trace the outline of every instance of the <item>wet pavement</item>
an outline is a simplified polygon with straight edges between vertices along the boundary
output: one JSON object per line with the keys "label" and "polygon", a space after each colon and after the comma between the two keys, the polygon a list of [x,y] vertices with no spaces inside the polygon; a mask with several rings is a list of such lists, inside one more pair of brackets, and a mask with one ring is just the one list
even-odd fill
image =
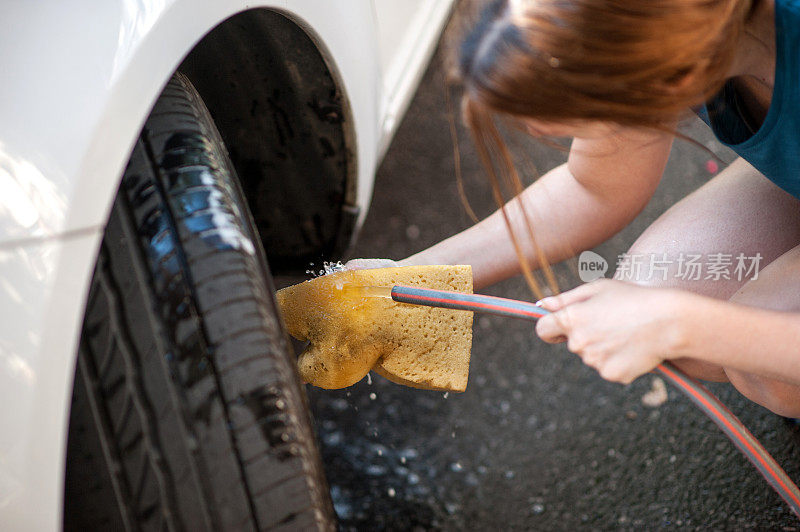
{"label": "wet pavement", "polygon": [[[330,391],[308,388],[332,493],[342,529],[543,530],[645,528],[665,527],[687,529],[797,528],[798,522],[763,480],[713,424],[675,389],[668,389],[668,401],[660,407],[647,407],[641,399],[651,388],[654,377],[646,376],[627,387],[606,382],[561,346],[550,346],[537,339],[530,323],[482,316],[476,317],[469,384],[463,395],[407,389],[375,376],[345,390]],[[467,227],[470,223],[457,195],[439,55],[428,72],[379,171],[373,203],[353,256],[403,258]],[[708,153],[687,142],[677,142],[664,179],[653,200],[632,225],[594,251],[613,261],[666,208],[711,177]],[[743,398],[728,385],[714,385],[713,389],[743,421],[793,477],[800,480],[800,429]],[[488,186],[470,147],[467,132],[460,127],[464,179],[468,197],[481,217],[494,210]],[[541,173],[565,160],[565,153],[527,139],[513,140],[514,154],[530,158]],[[485,293],[518,298],[531,298],[522,281],[517,278],[494,286]],[[730,162],[731,155],[715,146],[704,126],[690,122],[683,131]],[[561,290],[579,285],[574,262],[556,267]]]}

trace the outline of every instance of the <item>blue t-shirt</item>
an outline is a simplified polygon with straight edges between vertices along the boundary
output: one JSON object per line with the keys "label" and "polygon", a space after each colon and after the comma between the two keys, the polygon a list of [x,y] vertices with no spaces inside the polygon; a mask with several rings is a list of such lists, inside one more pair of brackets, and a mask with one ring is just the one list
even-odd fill
{"label": "blue t-shirt", "polygon": [[800,0],[775,0],[776,52],[775,78],[771,103],[761,127],[753,134],[737,109],[732,88],[728,84],[697,113],[710,126],[719,140],[734,151],[777,185],[794,196],[800,198]]}

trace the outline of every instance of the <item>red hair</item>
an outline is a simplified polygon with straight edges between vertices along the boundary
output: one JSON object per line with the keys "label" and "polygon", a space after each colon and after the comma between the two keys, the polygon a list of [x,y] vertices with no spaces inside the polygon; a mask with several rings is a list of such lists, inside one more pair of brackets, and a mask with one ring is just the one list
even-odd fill
{"label": "red hair", "polygon": [[[503,207],[505,200],[500,185],[502,181],[513,196],[523,189],[493,117],[497,115],[556,123],[599,121],[633,127],[668,128],[691,107],[703,103],[722,87],[732,66],[745,26],[756,0],[500,0],[486,5],[476,25],[464,37],[459,49],[457,75],[464,87],[462,110],[481,159],[488,172],[497,202]],[[526,278],[537,298],[543,295],[506,216],[506,221]],[[534,240],[538,263],[544,270],[552,290],[558,292],[554,277]],[[534,233],[528,222],[527,231],[532,240]]]}

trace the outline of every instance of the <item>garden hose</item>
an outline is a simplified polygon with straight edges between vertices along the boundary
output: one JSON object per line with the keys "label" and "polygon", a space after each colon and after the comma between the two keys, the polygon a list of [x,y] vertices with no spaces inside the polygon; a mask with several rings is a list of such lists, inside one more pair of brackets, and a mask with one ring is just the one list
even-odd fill
{"label": "garden hose", "polygon": [[[763,446],[748,430],[734,414],[702,384],[690,377],[670,362],[666,361],[656,367],[655,371],[661,375],[682,392],[712,420],[757,469],[770,485],[781,497],[796,515],[800,518],[800,490],[781,467]],[[389,288],[372,288],[373,294],[391,298],[398,302],[442,308],[471,311],[518,318],[534,321],[550,312],[532,303],[485,295],[461,293],[403,286],[396,286]]]}

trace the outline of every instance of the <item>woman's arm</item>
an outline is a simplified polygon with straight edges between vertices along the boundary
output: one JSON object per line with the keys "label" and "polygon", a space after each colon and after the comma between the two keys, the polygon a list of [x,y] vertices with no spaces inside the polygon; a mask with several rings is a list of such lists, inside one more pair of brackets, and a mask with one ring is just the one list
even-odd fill
{"label": "woman's arm", "polygon": [[542,299],[542,306],[553,313],[538,320],[536,331],[544,341],[559,342],[566,338],[568,349],[581,357],[584,363],[593,367],[607,380],[627,383],[650,371],[663,361],[685,358],[702,361],[723,367],[737,389],[752,400],[780,414],[793,417],[800,415],[800,313],[768,310],[680,290],[646,287],[611,279],[599,279],[559,295]]}
{"label": "woman's arm", "polygon": [[[522,202],[531,222],[537,241],[549,263],[558,262],[605,241],[627,225],[643,208],[657,187],[670,151],[672,136],[665,133],[630,129],[622,129],[601,138],[577,138],[573,141],[568,162],[546,173],[506,206],[509,217],[526,255],[535,267],[540,267],[529,239],[519,202]],[[520,267],[501,212],[497,211],[478,224],[400,262],[401,265],[442,264],[470,264],[473,268],[474,286],[480,288],[520,273]]]}
{"label": "woman's arm", "polygon": [[669,358],[685,356],[699,359],[731,369],[800,385],[800,313],[769,310],[687,293],[686,297],[691,299],[684,308],[681,324],[683,341]]}
{"label": "woman's arm", "polygon": [[682,320],[683,337],[682,348],[676,351],[675,356],[686,356],[722,366],[732,383],[743,395],[779,414],[790,417],[800,417],[800,313],[768,310],[727,301],[699,296],[695,296],[694,301]]}

